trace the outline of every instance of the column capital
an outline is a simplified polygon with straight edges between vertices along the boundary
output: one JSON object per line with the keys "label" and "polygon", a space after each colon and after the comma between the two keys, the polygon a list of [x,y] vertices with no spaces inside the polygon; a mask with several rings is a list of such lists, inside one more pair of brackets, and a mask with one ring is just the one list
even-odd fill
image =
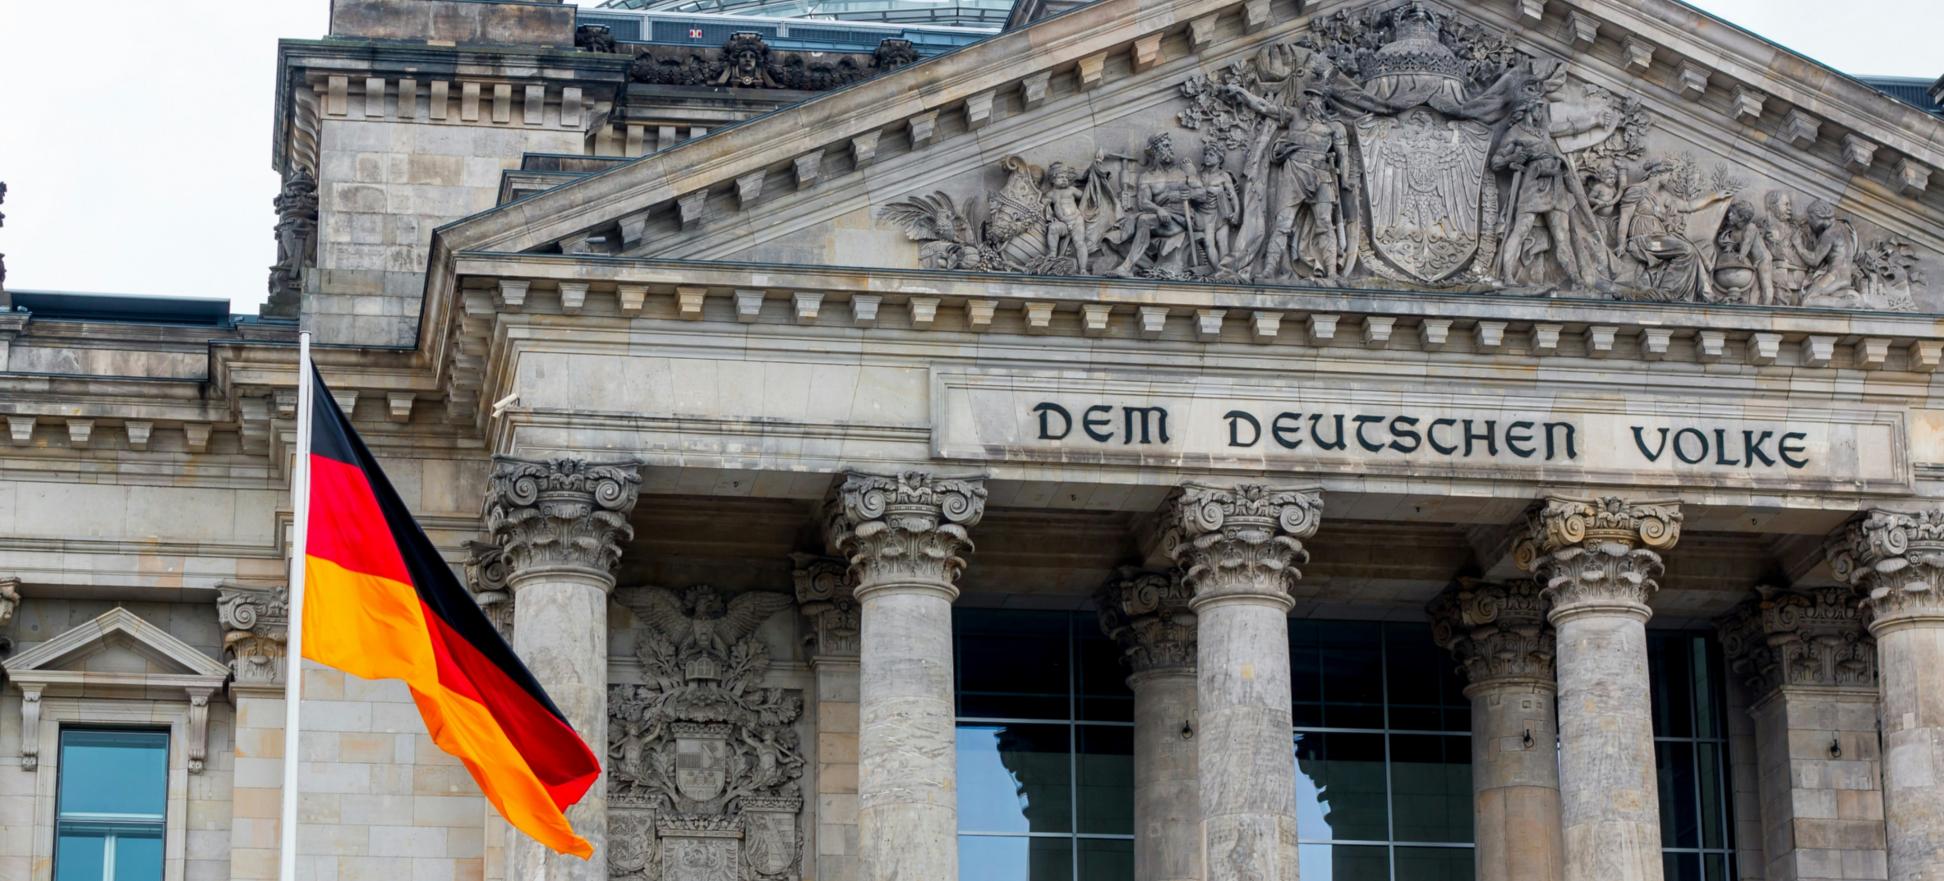
{"label": "column capital", "polygon": [[1280,488],[1256,484],[1222,487],[1189,484],[1176,488],[1162,508],[1159,526],[1161,552],[1181,568],[1182,578],[1198,609],[1209,603],[1238,599],[1270,602],[1288,609],[1293,603],[1288,591],[1302,575],[1295,565],[1309,560],[1302,542],[1316,534],[1323,504],[1320,490]]}
{"label": "column capital", "polygon": [[571,458],[532,460],[496,455],[487,495],[486,524],[507,568],[508,581],[516,590],[524,577],[542,572],[576,571],[609,582],[621,552],[621,544],[634,536],[628,517],[637,500],[641,480],[638,461],[594,462]]}
{"label": "column capital", "polygon": [[1748,686],[1755,701],[1783,687],[1876,687],[1876,643],[1864,627],[1863,614],[1846,587],[1823,587],[1797,591],[1759,586],[1756,597],[1744,601],[1717,621],[1717,630],[1730,667]]}
{"label": "column capital", "polygon": [[848,565],[842,559],[803,553],[792,553],[794,589],[799,611],[812,624],[813,632],[807,639],[811,646],[813,664],[834,660],[856,662],[860,653],[861,619],[855,598]]}
{"label": "column capital", "polygon": [[513,637],[514,597],[509,584],[509,573],[501,547],[490,542],[473,540],[466,543],[468,555],[464,563],[465,580],[474,600],[504,639],[511,645]]}
{"label": "column capital", "polygon": [[1094,594],[1102,631],[1118,643],[1132,675],[1155,672],[1194,672],[1197,657],[1196,616],[1190,608],[1191,592],[1183,579],[1173,574],[1149,571],[1123,565]]}
{"label": "column capital", "polygon": [[1426,607],[1432,621],[1434,642],[1454,655],[1472,687],[1510,683],[1538,682],[1550,689],[1555,685],[1555,634],[1546,619],[1547,602],[1539,583],[1529,579],[1502,583],[1466,578],[1447,588]]}
{"label": "column capital", "polygon": [[1927,621],[1944,621],[1944,509],[1913,513],[1873,510],[1855,516],[1827,540],[1825,550],[1835,577],[1861,594],[1863,606],[1869,611],[1871,632],[1879,635],[1885,629]]}
{"label": "column capital", "polygon": [[224,629],[224,649],[235,680],[239,685],[277,686],[283,684],[286,671],[289,612],[289,596],[287,586],[263,587],[225,585],[219,587],[217,605],[219,621]]}
{"label": "column capital", "polygon": [[1673,548],[1678,541],[1682,516],[1676,500],[1633,502],[1615,496],[1590,499],[1549,497],[1535,504],[1528,512],[1514,544],[1514,559],[1521,569],[1536,573],[1552,603],[1550,618],[1556,625],[1562,617],[1598,610],[1631,614],[1644,620],[1652,614],[1646,602],[1657,589],[1656,577],[1664,570],[1659,552]]}
{"label": "column capital", "polygon": [[829,547],[847,560],[856,582],[855,595],[860,601],[875,590],[911,589],[944,593],[949,600],[957,597],[955,584],[965,565],[963,555],[974,549],[967,530],[982,518],[987,493],[982,478],[943,478],[920,472],[906,472],[891,476],[849,472],[826,504],[825,517]]}

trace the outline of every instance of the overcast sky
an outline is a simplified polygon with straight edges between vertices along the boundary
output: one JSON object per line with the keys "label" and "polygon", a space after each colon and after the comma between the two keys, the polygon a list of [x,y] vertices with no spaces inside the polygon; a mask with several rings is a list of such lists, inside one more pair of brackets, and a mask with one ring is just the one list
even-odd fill
{"label": "overcast sky", "polygon": [[[329,0],[92,0],[0,0],[0,180],[9,184],[0,252],[7,254],[7,287],[228,298],[237,312],[253,313],[264,298],[268,266],[275,258],[272,202],[279,180],[270,169],[276,38],[322,36]],[[1933,78],[1944,72],[1944,53],[1937,46],[1940,0],[1843,0],[1839,15],[1827,0],[1692,0],[1697,6],[1842,71]]]}

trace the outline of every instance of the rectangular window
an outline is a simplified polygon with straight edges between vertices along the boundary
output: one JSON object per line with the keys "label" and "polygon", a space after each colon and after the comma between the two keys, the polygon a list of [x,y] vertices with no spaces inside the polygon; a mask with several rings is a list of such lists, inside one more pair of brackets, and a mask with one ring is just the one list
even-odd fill
{"label": "rectangular window", "polygon": [[159,881],[163,876],[163,843],[168,779],[167,766],[168,733],[160,731],[108,729],[63,729],[60,735],[54,871],[54,881]]}
{"label": "rectangular window", "polygon": [[1649,664],[1660,803],[1664,873],[1668,881],[1713,881],[1734,878],[1733,823],[1725,725],[1724,669],[1715,641],[1704,635],[1650,630],[1648,637]]}

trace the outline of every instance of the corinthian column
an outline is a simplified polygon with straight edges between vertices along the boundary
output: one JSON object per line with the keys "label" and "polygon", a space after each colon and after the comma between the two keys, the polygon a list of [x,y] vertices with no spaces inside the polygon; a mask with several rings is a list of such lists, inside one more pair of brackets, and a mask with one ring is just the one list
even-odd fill
{"label": "corinthian column", "polygon": [[1532,581],[1494,583],[1465,579],[1442,594],[1428,606],[1436,642],[1455,656],[1469,681],[1465,693],[1471,702],[1474,805],[1475,874],[1478,881],[1556,881],[1563,873],[1564,847],[1561,827],[1554,670],[1555,643],[1540,586]]}
{"label": "corinthian column", "polygon": [[1829,542],[1828,553],[1834,574],[1860,592],[1877,648],[1883,757],[1884,814],[1887,828],[1888,876],[1891,881],[1936,881],[1944,876],[1944,673],[1944,559],[1944,511],[1933,510],[1912,514],[1873,510],[1851,521]]}
{"label": "corinthian column", "polygon": [[[513,647],[588,746],[605,762],[607,726],[607,599],[614,586],[613,568],[621,553],[620,543],[633,537],[628,517],[638,497],[638,462],[591,463],[576,459],[536,461],[497,456],[487,498],[487,526],[500,550],[506,588],[514,596]],[[605,783],[599,781],[566,815],[576,831],[595,846],[590,860],[556,854],[523,835],[510,836],[506,876],[521,879],[606,879],[607,871]]]}
{"label": "corinthian column", "polygon": [[852,473],[840,485],[825,509],[830,547],[849,561],[861,620],[860,648],[858,826],[863,881],[956,881],[958,874],[951,606],[958,594],[956,583],[972,545],[966,530],[982,517],[986,492],[979,480],[943,479],[920,473],[881,476]]}
{"label": "corinthian column", "polygon": [[1193,726],[1196,715],[1196,618],[1189,608],[1190,592],[1185,582],[1171,575],[1123,567],[1095,594],[1102,629],[1119,644],[1130,671],[1128,683],[1134,694],[1134,780],[1135,881],[1201,881],[1202,868],[1197,752]]}
{"label": "corinthian column", "polygon": [[1298,875],[1287,614],[1294,603],[1288,591],[1301,576],[1295,565],[1308,559],[1302,544],[1318,527],[1322,504],[1319,492],[1246,485],[1229,489],[1189,485],[1176,490],[1161,513],[1162,551],[1181,568],[1197,620],[1198,714],[1197,755],[1204,863],[1207,881],[1294,881]]}
{"label": "corinthian column", "polygon": [[1658,551],[1671,549],[1678,539],[1681,514],[1674,502],[1634,503],[1611,497],[1594,500],[1551,498],[1533,507],[1514,551],[1520,567],[1537,572],[1552,605],[1549,617],[1556,630],[1562,812],[1566,881],[1659,881],[1663,878],[1656,769],[1644,624],[1652,616],[1647,601],[1663,568]]}

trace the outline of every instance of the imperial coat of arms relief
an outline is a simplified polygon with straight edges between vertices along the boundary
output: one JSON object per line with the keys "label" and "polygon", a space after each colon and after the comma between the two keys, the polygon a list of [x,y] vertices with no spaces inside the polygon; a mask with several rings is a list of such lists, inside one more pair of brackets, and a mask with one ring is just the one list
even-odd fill
{"label": "imperial coat of arms relief", "polygon": [[658,588],[623,589],[616,598],[637,616],[636,646],[644,683],[609,686],[609,871],[612,878],[645,881],[777,881],[798,876],[802,858],[799,818],[803,802],[800,781],[805,760],[795,727],[804,709],[800,693],[761,686],[770,661],[767,649],[753,634],[766,619],[795,603],[790,595],[752,592],[726,600],[712,587],[698,586],[679,592]]}

